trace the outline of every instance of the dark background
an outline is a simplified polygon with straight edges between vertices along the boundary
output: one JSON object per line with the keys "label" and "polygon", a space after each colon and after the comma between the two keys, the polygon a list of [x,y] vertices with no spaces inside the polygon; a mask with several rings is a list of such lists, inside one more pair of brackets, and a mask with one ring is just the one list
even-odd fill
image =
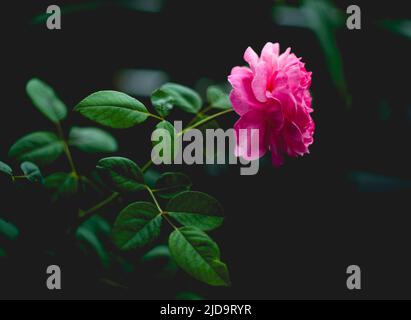
{"label": "dark background", "polygon": [[[279,169],[265,165],[257,176],[249,177],[240,176],[238,167],[209,172],[203,166],[176,168],[192,175],[196,189],[210,193],[222,202],[227,216],[223,229],[211,234],[221,246],[223,257],[230,267],[233,286],[227,289],[207,287],[179,272],[175,279],[160,281],[150,278],[150,270],[140,270],[126,276],[117,270],[102,270],[98,263],[83,255],[65,231],[74,216],[76,204],[72,202],[51,206],[42,192],[30,187],[22,187],[17,194],[11,186],[1,186],[1,213],[20,227],[21,237],[10,260],[0,265],[0,298],[174,298],[180,291],[190,291],[208,299],[262,299],[411,298],[410,224],[409,199],[411,121],[410,68],[411,40],[377,25],[383,19],[409,19],[409,1],[354,1],[362,8],[363,28],[357,32],[342,28],[336,31],[337,44],[343,59],[348,94],[344,96],[335,86],[326,63],[326,57],[314,33],[310,29],[281,26],[272,20],[274,1],[168,0],[160,12],[128,9],[112,2],[92,10],[82,10],[63,15],[61,31],[50,31],[42,24],[31,24],[33,17],[46,11],[49,1],[17,1],[15,6],[3,6],[1,59],[2,99],[0,122],[0,160],[17,165],[7,158],[7,151],[16,139],[32,131],[53,129],[47,120],[33,108],[23,89],[31,77],[39,77],[52,85],[70,108],[89,94],[102,89],[120,89],[116,83],[117,71],[127,69],[152,69],[164,71],[172,81],[195,87],[203,77],[217,83],[225,82],[232,67],[243,64],[243,52],[249,45],[259,52],[266,42],[280,42],[283,50],[290,46],[313,73],[314,116],[317,127],[315,144],[311,148],[311,154],[301,159],[290,159]],[[128,156],[142,165],[149,159],[151,123],[124,131],[111,131],[120,141],[119,155]],[[63,272],[63,291],[56,293],[45,288],[46,267],[51,264],[59,264]],[[351,292],[346,289],[346,268],[353,264],[360,265],[363,273],[363,291]],[[76,162],[83,173],[92,169],[99,157],[75,153]],[[73,124],[85,126],[92,123],[72,112],[64,128]],[[128,289],[110,287],[99,280],[109,277],[127,285]],[[220,123],[223,128],[230,128],[238,118],[229,114]],[[344,11],[351,1],[336,1],[336,6]],[[47,170],[68,168],[62,159],[59,164]],[[59,5],[84,3],[80,1],[57,1]],[[287,4],[298,6],[299,1],[281,1],[276,5]]]}

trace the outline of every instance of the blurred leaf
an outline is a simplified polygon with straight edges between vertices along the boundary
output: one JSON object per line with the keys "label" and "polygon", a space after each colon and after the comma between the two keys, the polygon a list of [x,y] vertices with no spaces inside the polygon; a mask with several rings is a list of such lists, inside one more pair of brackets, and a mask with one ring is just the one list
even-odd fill
{"label": "blurred leaf", "polygon": [[153,93],[151,97],[151,101],[158,114],[163,117],[167,117],[170,113],[174,106],[174,100],[173,96],[172,96],[166,92],[160,89],[158,89]]}
{"label": "blurred leaf", "polygon": [[33,79],[28,82],[26,87],[26,91],[35,106],[50,120],[55,123],[57,123],[62,120],[66,118],[67,114],[67,108],[63,102],[59,99],[53,89],[45,83],[38,79]]}
{"label": "blurred leaf", "polygon": [[302,27],[310,29],[314,32],[325,55],[328,68],[334,83],[342,95],[348,99],[347,86],[346,84],[342,57],[336,39],[336,29],[345,26],[344,14],[329,0],[303,0],[302,7],[298,8],[283,6],[274,6],[274,18],[277,23],[284,26]]}
{"label": "blurred leaf", "polygon": [[149,114],[145,106],[139,101],[123,93],[114,91],[100,91],[89,96],[82,101],[75,107],[75,111],[77,111],[87,118],[100,124],[110,127],[123,129],[132,127],[143,122],[148,118]]}
{"label": "blurred leaf", "polygon": [[167,206],[166,210],[168,214],[184,226],[195,227],[201,230],[206,231],[214,230],[222,225],[224,218],[222,217],[223,209],[220,203],[212,197],[204,193],[187,191],[188,192],[181,193],[171,199]]}
{"label": "blurred leaf", "polygon": [[378,106],[378,112],[379,118],[383,121],[389,121],[392,115],[392,110],[390,104],[387,100],[383,99],[384,100],[381,100]]}
{"label": "blurred leaf", "polygon": [[60,199],[64,198],[68,198],[76,194],[78,190],[78,180],[77,176],[73,173],[55,173],[45,178],[45,184],[46,188],[52,191],[52,201],[54,202]]}
{"label": "blurred leaf", "polygon": [[168,246],[164,245],[159,245],[150,251],[142,257],[142,262],[147,264],[148,262],[150,265],[150,270],[155,269],[160,269],[160,277],[165,276],[173,276],[176,272],[178,268],[171,256]]}
{"label": "blurred leaf", "polygon": [[[98,8],[103,6],[105,2],[100,0],[95,0],[97,1],[90,1],[88,2],[71,5],[67,5],[61,6],[61,9],[62,15],[72,14],[73,13],[85,11],[94,10]],[[35,16],[31,21],[34,24],[45,24],[50,15],[51,14],[47,14],[45,10],[41,13]]]}
{"label": "blurred leaf", "polygon": [[349,178],[359,192],[369,192],[373,193],[386,192],[392,192],[406,190],[411,189],[411,181],[380,175],[367,172],[352,172],[349,177]]}
{"label": "blurred leaf", "polygon": [[71,129],[69,136],[69,144],[76,147],[85,152],[94,153],[109,153],[114,152],[118,150],[118,145],[116,139],[112,135],[105,131],[97,128],[81,128],[75,127]]}
{"label": "blurred leaf", "polygon": [[151,189],[155,189],[155,186],[158,180],[161,176],[161,173],[153,169],[148,169],[144,174],[144,179],[146,183]]}
{"label": "blurred leaf", "polygon": [[[336,9],[330,1],[326,0],[304,0],[304,9],[309,25],[316,35],[325,54],[327,64],[333,80],[343,97],[347,95],[347,91],[342,57],[337,43],[335,29],[339,24],[337,14],[332,15],[331,13],[336,11]],[[334,20],[329,18],[334,17]]]}
{"label": "blurred leaf", "polygon": [[190,292],[181,292],[176,296],[176,300],[196,301],[200,301],[205,299],[204,298],[197,294]]}
{"label": "blurred leaf", "polygon": [[217,86],[212,86],[208,88],[207,93],[207,97],[208,101],[213,108],[220,109],[231,109],[232,105],[228,94],[227,94]]}
{"label": "blurred leaf", "polygon": [[[164,85],[160,88],[162,100],[167,99],[169,105],[171,103],[175,106],[188,113],[195,114],[201,109],[203,103],[201,98],[198,93],[191,89],[187,87],[177,84],[169,83]],[[167,94],[170,98],[165,98]]]}
{"label": "blurred leaf", "polygon": [[132,192],[141,190],[145,189],[145,184],[143,175],[140,169],[137,164],[130,160],[126,158],[118,157],[111,157],[100,160],[97,165],[97,169],[105,182],[107,182],[110,187],[119,192]]}
{"label": "blurred leaf", "polygon": [[120,0],[119,3],[120,4],[124,7],[129,9],[141,11],[145,12],[149,12],[153,13],[160,12],[164,6],[165,0],[137,0],[139,1],[133,0]]}
{"label": "blurred leaf", "polygon": [[0,219],[0,235],[2,235],[11,240],[15,240],[19,235],[19,231],[17,227],[10,223],[2,219]]}
{"label": "blurred leaf", "polygon": [[152,204],[147,202],[137,202],[130,205],[121,212],[117,218],[113,228],[113,239],[117,246],[123,250],[129,250],[142,247],[151,242],[157,237],[159,237],[162,220],[161,212]]}
{"label": "blurred leaf", "polygon": [[411,20],[385,20],[381,22],[381,26],[389,30],[390,31],[398,34],[408,38],[411,38]]}
{"label": "blurred leaf", "polygon": [[29,181],[37,183],[43,183],[43,177],[40,170],[38,166],[33,163],[29,162],[25,162],[21,164],[21,169]]}
{"label": "blurred leaf", "polygon": [[171,258],[170,252],[168,247],[164,245],[161,245],[156,247],[143,256],[142,261],[150,261],[163,258]]}
{"label": "blurred leaf", "polygon": [[170,236],[169,241],[170,252],[177,265],[178,265],[189,274],[198,280],[213,286],[229,286],[230,284],[229,276],[227,267],[224,263],[220,261],[220,251],[218,245],[205,233],[198,229],[190,227],[185,227],[174,231]]}
{"label": "blurred leaf", "polygon": [[21,162],[27,161],[32,162],[40,166],[49,165],[62,155],[64,151],[64,144],[54,133],[48,132],[36,132],[23,137],[10,148],[9,156],[16,159]]}
{"label": "blurred leaf", "polygon": [[10,167],[6,164],[5,163],[0,161],[0,172],[4,173],[10,176],[14,175],[13,174],[13,171],[11,167]]}
{"label": "blurred leaf", "polygon": [[164,71],[152,69],[121,69],[116,72],[115,76],[115,85],[120,91],[133,96],[144,97],[144,98],[151,97],[154,91],[165,83],[167,83],[169,79],[168,75]]}
{"label": "blurred leaf", "polygon": [[177,142],[179,138],[176,131],[174,127],[170,122],[166,121],[161,121],[163,122],[158,123],[156,127],[156,129],[160,130],[162,129],[167,131],[170,137],[170,140],[171,144],[167,144],[166,142],[162,141],[157,141],[153,142],[154,147],[155,146],[161,143],[162,143],[163,149],[161,153],[160,151],[160,156],[165,157],[163,156],[165,155],[161,154],[165,150],[171,150],[171,155],[170,161],[172,162],[175,158],[179,151],[179,143],[177,143]]}
{"label": "blurred leaf", "polygon": [[3,258],[7,256],[7,252],[2,248],[0,246],[0,258]]}
{"label": "blurred leaf", "polygon": [[274,5],[273,16],[274,20],[279,26],[295,27],[306,28],[310,28],[310,26],[305,15],[304,11],[299,8],[289,6],[281,5]]}
{"label": "blurred leaf", "polygon": [[187,175],[180,173],[164,173],[157,182],[155,188],[157,193],[161,198],[166,199],[170,199],[183,192],[191,190],[192,184],[190,179]]}
{"label": "blurred leaf", "polygon": [[111,227],[109,223],[104,219],[97,215],[95,215],[86,221],[77,229],[76,234],[77,239],[88,246],[96,253],[100,260],[102,264],[105,268],[109,267],[110,261],[110,255],[105,247],[103,242],[101,238],[104,236],[109,238],[111,231]]}

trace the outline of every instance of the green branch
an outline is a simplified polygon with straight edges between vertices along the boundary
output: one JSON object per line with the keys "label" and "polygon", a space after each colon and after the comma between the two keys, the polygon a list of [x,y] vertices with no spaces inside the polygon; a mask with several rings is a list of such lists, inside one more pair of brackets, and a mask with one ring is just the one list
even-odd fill
{"label": "green branch", "polygon": [[80,211],[79,216],[81,218],[83,218],[99,210],[109,204],[121,195],[117,192],[115,192],[106,199],[96,205],[90,209],[85,211]]}

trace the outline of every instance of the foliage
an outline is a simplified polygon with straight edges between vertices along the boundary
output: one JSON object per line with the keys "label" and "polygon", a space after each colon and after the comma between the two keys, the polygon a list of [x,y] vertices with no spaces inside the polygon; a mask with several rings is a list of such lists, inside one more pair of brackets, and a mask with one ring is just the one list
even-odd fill
{"label": "foliage", "polygon": [[[118,142],[109,132],[97,127],[71,127],[66,138],[62,123],[68,116],[67,107],[49,85],[38,79],[28,81],[26,91],[34,105],[55,126],[55,131],[42,131],[26,134],[10,147],[9,154],[11,159],[21,163],[22,175],[16,175],[9,164],[0,161],[0,174],[10,178],[10,183],[18,183],[22,180],[49,191],[51,202],[77,201],[79,193],[86,194],[89,186],[109,194],[107,198],[87,211],[78,204],[78,222],[72,231],[83,250],[93,250],[104,268],[108,268],[114,259],[113,254],[141,250],[159,239],[166,232],[170,233],[168,246],[161,245],[144,255],[140,262],[150,261],[158,254],[172,258],[174,264],[169,264],[169,269],[176,264],[194,278],[213,286],[229,286],[230,282],[227,265],[221,261],[220,247],[205,233],[219,228],[223,222],[223,207],[215,198],[202,192],[192,191],[193,186],[190,177],[180,172],[165,172],[153,181],[148,181],[146,173],[152,162],[147,163],[143,169],[131,159],[111,155],[98,161],[95,168],[97,174],[79,172],[72,155],[71,148],[87,153],[113,153],[118,151]],[[227,94],[217,87],[209,88],[207,95],[210,106],[202,111],[203,100],[193,89],[169,82],[154,92],[151,99],[156,114],[150,112],[144,104],[131,96],[115,91],[101,91],[91,94],[78,103],[74,110],[97,124],[114,129],[127,129],[143,123],[149,119],[156,120],[155,128],[166,129],[173,137],[179,134],[167,119],[174,107],[195,116],[184,132],[201,124],[205,125],[217,116],[206,114],[215,109],[231,110],[231,106]],[[113,224],[104,219],[102,209],[116,200],[126,196],[135,200],[119,212]],[[54,172],[43,178],[42,170],[60,159],[64,154],[70,169],[65,172]],[[13,241],[19,234],[18,227],[0,219],[0,233]],[[109,246],[117,247],[118,253],[111,252]],[[1,257],[8,253],[2,248]],[[144,201],[148,195],[152,201]]]}

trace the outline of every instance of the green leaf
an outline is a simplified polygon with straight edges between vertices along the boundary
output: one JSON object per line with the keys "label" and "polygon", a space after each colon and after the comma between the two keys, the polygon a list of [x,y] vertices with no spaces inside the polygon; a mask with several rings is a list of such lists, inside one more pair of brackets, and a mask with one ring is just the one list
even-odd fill
{"label": "green leaf", "polygon": [[200,301],[205,299],[199,295],[195,293],[189,292],[181,292],[176,296],[176,300],[191,301]]}
{"label": "green leaf", "polygon": [[69,144],[76,147],[85,152],[94,153],[107,153],[116,152],[118,149],[118,145],[116,139],[112,135],[105,131],[97,128],[81,128],[75,127],[71,129],[69,136]]}
{"label": "green leaf", "polygon": [[218,245],[205,233],[198,229],[190,227],[185,227],[174,231],[170,236],[169,243],[170,253],[177,264],[190,275],[199,280],[213,286],[229,286],[230,284],[228,269],[226,265],[220,261],[220,251]]}
{"label": "green leaf", "polygon": [[170,251],[167,245],[159,245],[154,248],[142,257],[141,261],[147,264],[150,269],[154,271],[161,269],[157,277],[164,278],[175,275],[178,269],[177,265],[171,257]]}
{"label": "green leaf", "polygon": [[37,183],[42,183],[43,181],[43,177],[40,170],[38,166],[33,163],[29,162],[25,162],[21,164],[21,169],[29,181]]}
{"label": "green leaf", "polygon": [[19,140],[11,147],[9,152],[9,156],[16,159],[21,162],[27,161],[32,162],[40,166],[48,165],[55,161],[64,151],[64,145],[62,141],[53,133],[49,132],[36,132],[23,137]]}
{"label": "green leaf", "polygon": [[288,6],[280,5],[274,6],[274,18],[278,25],[290,27],[301,27],[309,29],[314,33],[325,56],[327,68],[335,85],[343,96],[349,103],[349,98],[347,90],[346,76],[344,70],[343,58],[339,49],[337,39],[337,31],[345,26],[346,14],[336,7],[334,1],[324,0],[303,0],[300,7],[292,6]]}
{"label": "green leaf", "polygon": [[[160,130],[162,129],[167,131],[170,136],[170,140],[171,144],[170,145],[162,141],[156,141],[152,144],[155,146],[161,143],[163,143],[163,149],[167,150],[171,150],[171,159],[169,160],[174,160],[176,156],[179,151],[179,145],[177,142],[179,138],[178,139],[177,133],[173,125],[169,122],[165,120],[157,124],[156,129]],[[160,155],[162,156],[161,153],[160,151]]]}
{"label": "green leaf", "polygon": [[150,187],[151,189],[155,189],[155,186],[158,180],[161,176],[161,173],[153,169],[150,169],[150,168],[145,172],[144,173],[144,179],[146,183],[146,185]]}
{"label": "green leaf", "polygon": [[333,80],[342,95],[346,97],[347,95],[347,87],[342,56],[338,46],[336,34],[336,25],[340,25],[344,20],[343,16],[338,14],[337,9],[332,2],[325,0],[305,0],[301,10],[305,11],[306,18],[310,27],[315,34],[325,55],[327,66]]}
{"label": "green leaf", "polygon": [[[195,114],[201,109],[203,103],[201,97],[193,90],[187,87],[177,84],[169,83],[164,85],[160,89],[162,92],[162,99],[167,99],[168,103],[170,103],[188,113]],[[167,94],[170,97],[165,98]],[[167,107],[169,108],[169,104]]]}
{"label": "green leaf", "polygon": [[67,108],[64,103],[60,100],[52,88],[42,81],[38,79],[31,79],[28,83],[26,87],[26,91],[35,106],[50,120],[55,123],[57,123],[62,120],[66,118],[67,114]]}
{"label": "green leaf", "polygon": [[213,108],[220,109],[232,109],[232,105],[228,94],[227,94],[217,86],[212,86],[208,88],[207,93],[207,97],[208,101]]}
{"label": "green leaf", "polygon": [[183,192],[191,190],[192,184],[190,179],[187,175],[180,173],[164,173],[157,182],[155,188],[157,193],[161,198],[166,199],[170,199]]}
{"label": "green leaf", "polygon": [[385,20],[380,23],[382,27],[386,28],[390,31],[398,34],[408,38],[410,39],[411,37],[411,20]]}
{"label": "green leaf", "polygon": [[0,172],[4,173],[10,176],[14,175],[13,174],[13,172],[12,168],[3,162],[0,161]]}
{"label": "green leaf", "polygon": [[224,218],[222,217],[223,209],[220,203],[212,197],[204,193],[187,191],[179,194],[169,201],[166,211],[168,212],[168,214],[180,223],[186,226],[199,228],[200,229],[206,231],[214,230],[222,225]]}
{"label": "green leaf", "polygon": [[110,187],[119,192],[132,192],[141,190],[145,189],[145,184],[143,175],[141,170],[136,163],[126,158],[118,157],[111,157],[100,160],[97,165],[97,169],[102,176],[103,180],[107,182]]}
{"label": "green leaf", "polygon": [[148,118],[149,114],[145,106],[139,101],[123,93],[114,91],[100,91],[89,96],[82,101],[75,107],[75,111],[79,112],[84,116],[91,120],[103,125],[110,127],[123,129],[132,127],[143,122]]}
{"label": "green leaf", "polygon": [[77,229],[76,234],[77,239],[88,246],[96,253],[104,267],[108,267],[110,263],[110,255],[104,245],[102,237],[106,237],[108,240],[111,233],[111,227],[109,223],[104,219],[97,215],[95,215],[87,220]]}
{"label": "green leaf", "polygon": [[117,218],[113,228],[113,239],[117,246],[123,250],[129,250],[142,247],[152,241],[159,236],[161,227],[162,219],[161,213],[159,211],[153,204],[146,202],[136,202],[124,209]]}
{"label": "green leaf", "polygon": [[158,259],[168,259],[171,257],[170,252],[168,246],[164,245],[159,245],[147,253],[142,257],[142,261],[145,262],[152,261]]}
{"label": "green leaf", "polygon": [[151,101],[158,114],[163,117],[167,117],[170,113],[174,106],[174,100],[173,96],[164,91],[160,89],[158,89],[153,93],[151,97]]}
{"label": "green leaf", "polygon": [[11,240],[15,240],[18,236],[19,235],[19,231],[16,226],[2,219],[0,219],[0,235],[2,235]]}
{"label": "green leaf", "polygon": [[56,173],[49,176],[45,178],[45,184],[46,188],[52,190],[52,201],[54,202],[62,198],[68,198],[76,194],[78,190],[78,180],[77,176],[73,173]]}

